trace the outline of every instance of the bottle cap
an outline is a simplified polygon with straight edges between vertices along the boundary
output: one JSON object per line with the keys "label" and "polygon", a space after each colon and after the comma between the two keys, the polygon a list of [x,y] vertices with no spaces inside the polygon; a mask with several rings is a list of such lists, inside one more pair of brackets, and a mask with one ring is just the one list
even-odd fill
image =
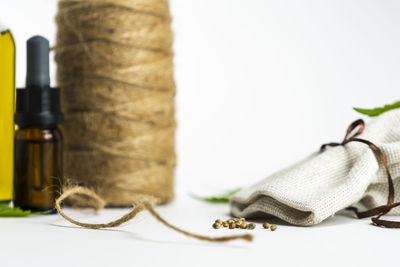
{"label": "bottle cap", "polygon": [[31,127],[41,127],[39,128],[53,127],[61,123],[63,119],[60,102],[60,88],[50,88],[49,63],[49,42],[46,38],[39,36],[34,36],[27,41],[27,65],[26,88],[18,88],[16,95],[16,108],[15,121],[18,126],[22,128]]}

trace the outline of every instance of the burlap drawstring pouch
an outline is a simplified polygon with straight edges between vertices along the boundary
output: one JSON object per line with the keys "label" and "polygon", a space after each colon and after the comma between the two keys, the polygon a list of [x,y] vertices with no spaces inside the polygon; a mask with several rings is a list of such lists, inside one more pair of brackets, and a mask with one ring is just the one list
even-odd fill
{"label": "burlap drawstring pouch", "polygon": [[[257,183],[241,190],[231,198],[231,213],[237,217],[251,217],[270,216],[277,217],[291,224],[305,226],[311,226],[319,223],[343,209],[347,208],[353,210],[359,218],[371,217],[374,224],[380,226],[394,228],[400,228],[400,223],[381,219],[381,216],[388,214],[400,215],[399,202],[399,194],[395,194],[400,184],[400,108],[384,113],[373,119],[365,126],[363,120],[357,120],[349,126],[344,140],[340,143],[331,143],[324,145],[320,149],[301,161],[264,179]],[[352,205],[357,205],[362,212]]]}

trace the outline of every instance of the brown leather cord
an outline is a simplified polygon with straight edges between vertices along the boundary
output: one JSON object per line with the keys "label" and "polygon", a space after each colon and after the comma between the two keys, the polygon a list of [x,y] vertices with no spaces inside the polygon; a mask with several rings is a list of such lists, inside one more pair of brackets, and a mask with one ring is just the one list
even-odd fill
{"label": "brown leather cord", "polygon": [[[358,142],[363,143],[369,146],[372,150],[377,158],[380,159],[386,170],[388,182],[388,195],[387,204],[379,206],[366,211],[361,212],[360,213],[356,207],[348,207],[347,210],[353,210],[359,219],[369,217],[376,216],[371,219],[374,225],[389,228],[400,228],[400,222],[395,221],[381,220],[380,218],[390,212],[390,210],[400,205],[400,202],[394,203],[395,193],[394,187],[393,180],[391,176],[386,158],[384,154],[381,149],[371,142],[365,139],[355,138],[363,132],[365,128],[364,120],[360,119],[353,122],[348,128],[345,137],[341,143],[328,143],[321,146],[320,152],[323,152],[328,146],[332,147],[339,146],[343,146],[350,142]],[[353,135],[349,135],[357,128],[358,127],[357,131]]]}

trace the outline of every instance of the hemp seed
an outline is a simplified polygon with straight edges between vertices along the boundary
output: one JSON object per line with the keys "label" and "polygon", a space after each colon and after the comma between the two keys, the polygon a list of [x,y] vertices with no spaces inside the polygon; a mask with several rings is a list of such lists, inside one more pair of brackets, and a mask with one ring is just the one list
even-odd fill
{"label": "hemp seed", "polygon": [[256,228],[256,225],[253,223],[251,223],[247,225],[247,229],[252,230]]}
{"label": "hemp seed", "polygon": [[221,226],[221,224],[215,222],[212,226],[214,229],[219,229]]}
{"label": "hemp seed", "polygon": [[218,219],[214,221],[216,222],[214,223],[222,224],[222,220]]}
{"label": "hemp seed", "polygon": [[275,225],[271,225],[270,228],[271,231],[275,231],[277,228],[277,226]]}
{"label": "hemp seed", "polygon": [[242,229],[246,229],[247,228],[247,224],[243,222],[243,223],[240,224],[240,228]]}
{"label": "hemp seed", "polygon": [[236,228],[236,223],[234,222],[230,223],[229,224],[229,229],[233,229]]}
{"label": "hemp seed", "polygon": [[230,224],[226,221],[223,221],[222,224],[223,227],[228,227],[229,225]]}
{"label": "hemp seed", "polygon": [[263,228],[268,229],[272,226],[267,222],[264,222],[263,224]]}

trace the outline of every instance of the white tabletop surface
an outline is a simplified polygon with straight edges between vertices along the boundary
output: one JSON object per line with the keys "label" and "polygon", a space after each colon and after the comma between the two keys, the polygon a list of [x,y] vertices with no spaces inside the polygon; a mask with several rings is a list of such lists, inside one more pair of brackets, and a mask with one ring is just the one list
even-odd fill
{"label": "white tabletop surface", "polygon": [[[135,219],[118,228],[98,230],[84,229],[71,224],[58,215],[46,215],[24,218],[0,218],[0,266],[142,266],[275,266],[399,266],[397,241],[400,240],[400,230],[378,228],[371,225],[369,219],[359,220],[352,217],[351,213],[343,212],[314,227],[296,227],[277,222],[279,227],[275,232],[263,229],[258,222],[256,230],[233,230],[225,229],[215,230],[210,227],[215,218],[225,219],[229,217],[229,206],[222,204],[207,204],[191,199],[184,195],[179,195],[174,202],[157,208],[160,214],[170,222],[187,230],[201,234],[214,236],[244,233],[253,233],[255,238],[251,243],[239,240],[225,243],[212,243],[200,241],[184,236],[165,227],[154,219],[148,212],[144,212]],[[111,220],[128,211],[128,209],[107,209],[95,214],[88,210],[77,210],[67,209],[70,216],[88,222],[103,222]]]}

